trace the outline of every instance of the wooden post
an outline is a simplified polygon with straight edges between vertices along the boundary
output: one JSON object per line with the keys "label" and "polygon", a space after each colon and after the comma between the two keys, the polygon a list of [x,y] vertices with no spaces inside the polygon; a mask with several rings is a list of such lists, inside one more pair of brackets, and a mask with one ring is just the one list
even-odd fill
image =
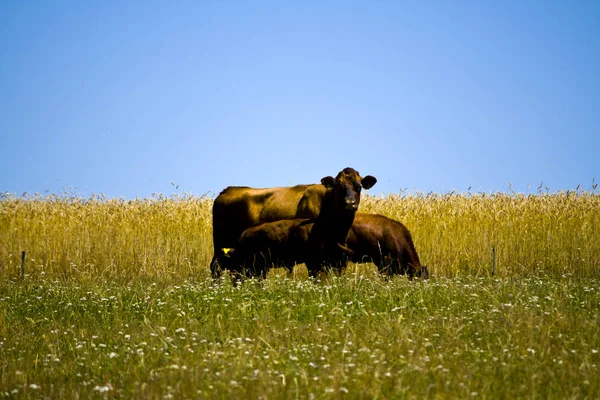
{"label": "wooden post", "polygon": [[25,266],[26,252],[24,251],[22,251],[21,257],[21,261],[20,278],[23,279],[25,274]]}
{"label": "wooden post", "polygon": [[491,275],[494,276],[495,272],[495,247],[492,247],[492,262],[491,271]]}

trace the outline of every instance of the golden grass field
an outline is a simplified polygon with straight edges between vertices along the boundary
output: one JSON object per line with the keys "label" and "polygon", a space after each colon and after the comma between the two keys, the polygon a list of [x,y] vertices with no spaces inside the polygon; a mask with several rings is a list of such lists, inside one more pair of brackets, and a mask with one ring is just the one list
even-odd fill
{"label": "golden grass field", "polygon": [[[6,276],[18,275],[21,264],[21,252],[26,251],[25,273],[33,274],[106,277],[119,276],[134,277],[189,276],[207,275],[212,252],[211,210],[213,198],[182,195],[167,197],[159,195],[148,199],[124,200],[99,197],[85,198],[77,196],[33,196],[22,198],[6,195],[0,203],[0,274]],[[480,276],[490,274],[492,262],[492,248],[495,248],[495,273],[501,277],[539,272],[583,276],[597,276],[600,264],[600,195],[592,192],[580,191],[536,195],[467,193],[364,196],[359,212],[379,213],[403,222],[411,231],[422,263],[429,266],[432,275],[451,277],[466,273]]]}

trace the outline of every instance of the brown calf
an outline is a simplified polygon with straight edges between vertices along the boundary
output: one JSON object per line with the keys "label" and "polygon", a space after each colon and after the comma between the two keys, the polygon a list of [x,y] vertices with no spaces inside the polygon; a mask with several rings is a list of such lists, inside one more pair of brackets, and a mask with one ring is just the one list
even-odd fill
{"label": "brown calf", "polygon": [[326,177],[321,180],[324,190],[319,213],[316,219],[290,219],[268,222],[244,230],[229,257],[221,257],[217,261],[235,274],[243,274],[257,276],[265,276],[269,268],[280,266],[291,270],[295,264],[305,263],[311,276],[316,276],[325,265],[338,269],[343,267],[347,258],[345,243],[348,232],[351,226],[360,201],[360,193],[362,188],[368,189],[376,183],[376,178],[369,176],[362,178],[354,169],[346,168],[338,174],[336,178]]}
{"label": "brown calf", "polygon": [[347,247],[353,251],[350,259],[356,262],[371,261],[377,265],[380,272],[389,275],[406,273],[411,278],[416,277],[428,279],[429,273],[427,266],[422,266],[415,248],[410,232],[402,223],[377,214],[367,214],[357,213],[347,238]]}

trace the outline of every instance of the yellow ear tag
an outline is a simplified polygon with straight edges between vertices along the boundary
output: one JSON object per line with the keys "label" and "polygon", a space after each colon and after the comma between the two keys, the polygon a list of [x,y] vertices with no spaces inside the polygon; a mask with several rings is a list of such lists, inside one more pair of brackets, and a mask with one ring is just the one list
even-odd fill
{"label": "yellow ear tag", "polygon": [[232,250],[232,248],[223,248],[222,250],[224,254],[224,255],[229,257],[229,254]]}

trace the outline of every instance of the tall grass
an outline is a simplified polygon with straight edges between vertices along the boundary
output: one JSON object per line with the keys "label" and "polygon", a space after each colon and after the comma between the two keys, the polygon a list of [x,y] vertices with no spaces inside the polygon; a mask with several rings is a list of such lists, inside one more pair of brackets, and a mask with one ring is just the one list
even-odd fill
{"label": "tall grass", "polygon": [[422,262],[430,265],[432,272],[450,277],[461,273],[484,275],[491,273],[492,247],[496,254],[496,273],[500,276],[524,275],[541,272],[561,275],[567,273],[582,276],[598,275],[600,264],[600,195],[593,192],[571,192],[541,193],[535,195],[470,193],[392,195],[385,197],[369,197],[361,206],[361,211],[380,213],[403,222],[411,231]]}
{"label": "tall grass", "polygon": [[[170,197],[158,196],[127,201],[96,196],[87,199],[72,195],[16,197],[5,193],[0,202],[0,276],[12,276],[18,273],[21,262],[21,251],[26,251],[26,273],[33,274],[91,276],[160,277],[169,276],[203,276],[208,274],[208,266],[212,253],[211,214],[212,198],[183,195]],[[403,222],[411,231],[422,262],[428,265],[432,274],[451,277],[463,274],[487,275],[491,272],[492,248],[496,250],[496,274],[501,277],[542,272],[555,275],[572,274],[585,277],[598,276],[600,264],[600,195],[594,192],[579,191],[537,195],[468,193],[390,195],[382,197],[365,196],[359,211],[379,213]]]}
{"label": "tall grass", "polygon": [[168,197],[156,196],[148,199],[124,200],[95,196],[87,199],[76,196],[52,196],[46,197],[39,196],[20,198],[6,195],[0,203],[0,267],[3,274],[14,274],[21,264],[21,251],[26,251],[27,272],[35,274],[125,277],[193,274],[206,269],[212,256],[211,198],[205,197],[179,196]]}

